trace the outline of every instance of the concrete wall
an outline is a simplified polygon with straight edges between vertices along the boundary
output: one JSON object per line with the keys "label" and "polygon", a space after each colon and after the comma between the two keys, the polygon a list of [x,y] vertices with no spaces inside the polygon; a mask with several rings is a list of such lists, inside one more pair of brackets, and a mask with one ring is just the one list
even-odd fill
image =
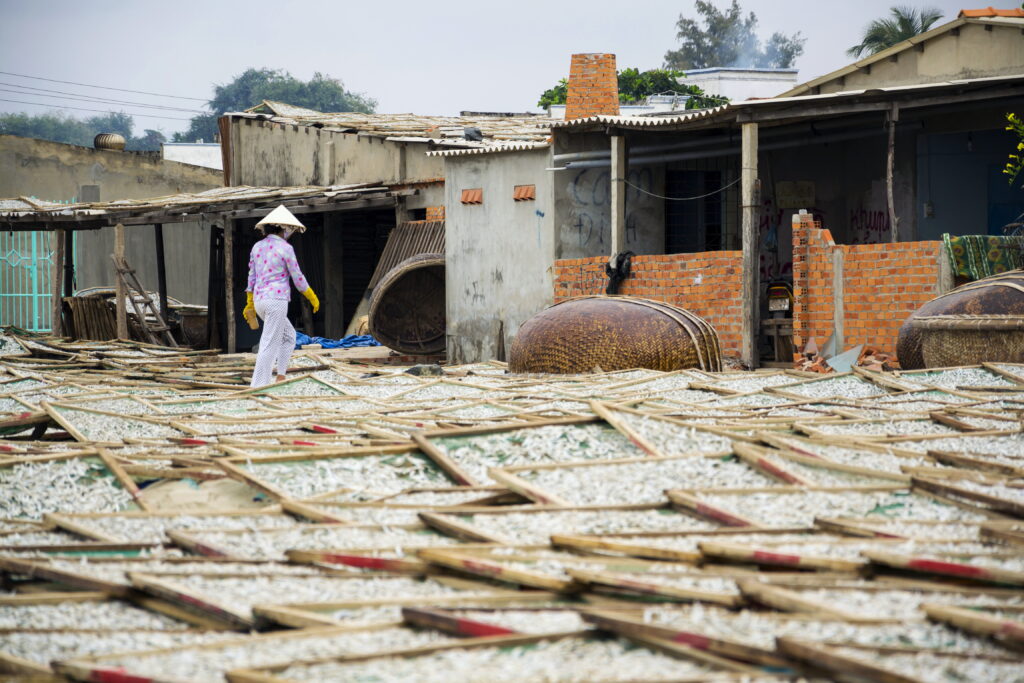
{"label": "concrete wall", "polygon": [[233,118],[231,124],[232,185],[278,185],[283,186],[370,183],[398,184],[436,179],[443,176],[443,159],[425,156],[427,144],[391,142],[378,137],[330,131],[307,126],[289,125],[254,119]]}
{"label": "concrete wall", "polygon": [[222,186],[222,174],[214,170],[161,159],[159,153],[140,153],[108,151],[0,134],[0,197],[32,196],[49,200],[107,201],[130,198],[145,198],[185,192],[196,192]]}
{"label": "concrete wall", "polygon": [[[522,323],[552,303],[552,275],[555,247],[555,229],[550,207],[552,194],[549,150],[532,150],[523,152],[452,157],[446,158],[446,267],[448,358],[450,362],[472,362],[501,357],[511,346],[511,342]],[[536,201],[513,201],[514,185],[536,185]],[[482,205],[461,204],[461,190],[477,188],[483,191]]]}
{"label": "concrete wall", "polygon": [[[168,295],[189,304],[208,305],[209,241],[209,225],[194,223],[177,223],[164,225],[165,266],[167,275]],[[82,289],[95,286],[114,286],[116,277],[110,257],[114,250],[114,228],[80,231],[76,235],[76,289]],[[140,282],[147,290],[156,292],[158,287],[154,230],[153,226],[126,226],[126,260],[135,269]]]}
{"label": "concrete wall", "polygon": [[948,31],[889,57],[871,63],[869,68],[863,68],[844,76],[834,78],[819,85],[820,93],[826,93],[903,85],[931,83],[953,80],[1019,74],[1024,72],[1024,42],[1021,35],[1021,25],[998,25],[975,23],[968,23],[960,27],[958,36]]}
{"label": "concrete wall", "polygon": [[678,80],[681,84],[699,86],[706,94],[723,96],[734,102],[738,102],[751,98],[766,98],[773,97],[797,85],[798,70],[719,68],[688,70],[686,75]]}
{"label": "concrete wall", "polygon": [[[611,235],[610,218],[610,166],[552,172],[554,220],[557,233],[555,259],[609,256]],[[627,187],[626,200],[626,249],[639,254],[658,254],[664,250],[664,201],[647,193],[664,194],[664,166],[659,166],[630,167],[628,181],[636,187]],[[601,134],[578,134],[556,136],[556,153],[561,154],[609,148],[608,136]]]}
{"label": "concrete wall", "polygon": [[220,170],[224,167],[220,144],[216,143],[164,143],[160,146],[163,159]]}
{"label": "concrete wall", "polygon": [[[110,201],[120,199],[139,199],[186,192],[199,192],[222,186],[222,174],[216,170],[162,159],[158,153],[130,153],[101,150],[13,136],[1,135],[0,140],[0,197],[32,196],[47,200]],[[205,305],[207,300],[209,229],[192,222],[165,225],[165,258],[169,295],[188,303]],[[76,287],[113,286],[115,276],[110,258],[113,248],[113,228],[80,232],[76,235]],[[143,286],[155,291],[157,287],[155,251],[152,226],[131,226],[126,231],[126,259],[135,268]]]}

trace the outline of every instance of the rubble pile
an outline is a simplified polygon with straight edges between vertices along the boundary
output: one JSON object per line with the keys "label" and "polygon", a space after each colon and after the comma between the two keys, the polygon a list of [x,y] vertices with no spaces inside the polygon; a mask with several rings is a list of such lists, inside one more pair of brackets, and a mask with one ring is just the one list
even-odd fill
{"label": "rubble pile", "polygon": [[776,680],[856,674],[866,679],[893,680],[1018,680],[1024,661],[1024,365],[998,364],[917,371],[888,371],[884,355],[863,349],[848,372],[727,372],[630,370],[579,375],[513,375],[499,362],[443,367],[439,375],[345,361],[343,352],[300,350],[285,382],[250,391],[252,358],[117,342],[74,342],[7,329],[0,339],[0,672],[81,680],[270,681],[376,680]]}

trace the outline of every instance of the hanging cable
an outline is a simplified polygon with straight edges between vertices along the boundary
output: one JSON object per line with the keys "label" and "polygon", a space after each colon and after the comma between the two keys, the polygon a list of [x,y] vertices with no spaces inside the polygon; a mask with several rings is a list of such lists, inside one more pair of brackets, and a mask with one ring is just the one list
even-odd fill
{"label": "hanging cable", "polygon": [[625,179],[613,179],[613,182],[620,180],[628,186],[633,188],[642,193],[660,199],[674,201],[690,201],[705,198],[722,192],[735,185],[740,182],[741,178],[737,178],[736,180],[718,189],[706,194],[690,197],[670,197],[657,194],[649,191],[636,185]]}
{"label": "hanging cable", "polygon": [[207,102],[207,98],[200,98],[172,95],[112,87],[95,85],[74,82],[27,75],[9,72],[0,71],[0,74],[50,82],[82,86],[87,87],[125,92],[171,98],[191,100],[203,102]]}
{"label": "hanging cable", "polygon": [[[24,104],[54,109],[71,109],[83,111],[96,112],[103,114],[117,113],[108,109],[102,110],[70,106],[66,106],[7,99],[0,98],[0,102],[7,102]],[[187,118],[161,116],[149,114],[133,114],[127,114],[133,117],[153,118],[183,121],[190,121],[193,119]]]}
{"label": "hanging cable", "polygon": [[[0,92],[8,92],[17,94],[69,100],[100,104],[116,104],[160,110],[201,114],[210,113],[203,111],[171,106],[155,105],[140,102],[126,101],[88,96],[81,96],[70,93],[65,93],[58,95],[47,94],[46,92],[27,92],[24,86],[13,85],[13,88],[0,88]],[[0,82],[0,86],[12,85]],[[33,88],[30,90],[42,90]]]}

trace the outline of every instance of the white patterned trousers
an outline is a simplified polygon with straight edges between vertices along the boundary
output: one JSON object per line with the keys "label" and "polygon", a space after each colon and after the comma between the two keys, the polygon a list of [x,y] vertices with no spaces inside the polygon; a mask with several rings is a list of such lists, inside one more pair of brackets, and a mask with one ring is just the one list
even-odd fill
{"label": "white patterned trousers", "polygon": [[254,370],[250,386],[256,388],[271,384],[273,377],[272,371],[275,361],[278,375],[285,375],[296,341],[296,333],[287,316],[289,302],[285,300],[271,299],[256,299],[254,304],[257,315],[264,321]]}

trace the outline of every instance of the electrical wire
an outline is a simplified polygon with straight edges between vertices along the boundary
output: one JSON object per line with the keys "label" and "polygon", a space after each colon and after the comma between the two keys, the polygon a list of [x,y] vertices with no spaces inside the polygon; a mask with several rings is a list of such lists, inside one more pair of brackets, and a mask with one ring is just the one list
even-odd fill
{"label": "electrical wire", "polygon": [[207,102],[207,98],[197,98],[157,93],[127,89],[81,83],[28,75],[2,71],[0,71],[0,74],[50,82],[82,86],[87,87],[139,94],[179,99],[191,100],[203,102]]}
{"label": "electrical wire", "polygon": [[[55,109],[70,109],[107,114],[114,113],[109,110],[102,110],[78,107],[31,102],[9,99],[0,98],[0,102],[8,102],[32,105]],[[187,118],[161,116],[149,114],[137,114],[133,113],[128,115],[135,117],[154,118],[181,121],[190,121],[193,119]]]}
{"label": "electrical wire", "polygon": [[621,180],[627,185],[646,195],[665,200],[678,201],[690,201],[705,198],[722,192],[735,185],[740,182],[741,178],[737,178],[736,180],[718,189],[706,194],[690,197],[670,197],[657,194],[640,187],[624,179],[614,179],[612,181]]}
{"label": "electrical wire", "polygon": [[[66,92],[62,90],[51,90],[47,88],[37,88],[27,85],[19,85],[15,83],[6,83],[0,82],[0,85],[10,88],[17,88],[17,90],[5,90],[5,92],[15,92],[25,95],[35,95],[39,97],[52,97],[56,99],[76,99],[99,102],[110,104],[131,104],[135,106],[143,106],[147,109],[166,110],[172,112],[187,112],[195,114],[208,114],[202,111],[186,109],[181,106],[172,106],[165,104],[153,104],[125,99],[114,99],[83,94],[79,92]],[[56,95],[44,94],[50,92],[60,93]],[[27,90],[38,90],[38,92],[24,92]]]}
{"label": "electrical wire", "polygon": [[[199,114],[205,114],[209,112],[184,108],[159,105],[152,105],[140,102],[126,101],[86,96],[77,96],[71,93],[67,93],[60,95],[52,95],[45,92],[28,92],[21,86],[14,85],[14,88],[0,88],[0,92],[7,92],[24,95],[39,96],[56,99],[62,99],[92,103],[125,105],[167,111],[183,112]],[[11,85],[13,84],[0,83],[0,85]]]}

